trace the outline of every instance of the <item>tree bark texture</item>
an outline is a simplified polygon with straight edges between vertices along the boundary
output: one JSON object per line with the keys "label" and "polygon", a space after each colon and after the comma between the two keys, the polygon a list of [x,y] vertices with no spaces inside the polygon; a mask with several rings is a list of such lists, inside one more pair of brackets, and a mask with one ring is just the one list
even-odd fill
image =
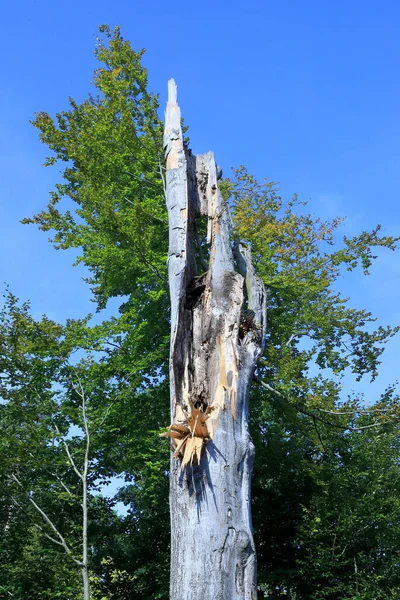
{"label": "tree bark texture", "polygon": [[[171,527],[171,567],[170,600],[252,600],[256,598],[256,558],[251,523],[250,486],[254,452],[248,429],[248,401],[250,385],[257,359],[261,353],[265,330],[265,290],[252,265],[250,248],[238,241],[233,244],[231,238],[229,208],[218,189],[217,170],[213,153],[195,156],[184,145],[175,82],[170,79],[164,141],[166,157],[166,197],[169,219],[169,278],[171,301],[171,340],[170,357],[171,423],[169,435],[175,452],[171,460],[170,495]],[[197,264],[205,260],[199,256],[196,221],[203,217],[207,220],[208,270],[199,275]]]}

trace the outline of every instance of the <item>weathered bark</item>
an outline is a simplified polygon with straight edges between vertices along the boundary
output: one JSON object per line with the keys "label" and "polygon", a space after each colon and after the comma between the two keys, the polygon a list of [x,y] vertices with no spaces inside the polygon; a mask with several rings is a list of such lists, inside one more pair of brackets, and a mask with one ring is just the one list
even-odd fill
{"label": "weathered bark", "polygon": [[[252,533],[250,501],[250,484],[254,450],[248,427],[248,400],[250,384],[257,359],[261,351],[265,325],[265,290],[252,265],[250,249],[242,244],[236,243],[234,258],[230,237],[230,212],[218,188],[216,166],[212,152],[196,157],[184,147],[175,82],[170,80],[164,139],[166,155],[166,196],[169,219],[169,277],[171,300],[171,348],[170,352],[171,420],[170,436],[175,445],[175,458],[171,458],[170,510],[171,514],[171,573],[170,600],[239,600],[256,598],[256,557]],[[201,216],[208,218],[209,269],[199,277],[197,270],[196,252],[194,220]]]}

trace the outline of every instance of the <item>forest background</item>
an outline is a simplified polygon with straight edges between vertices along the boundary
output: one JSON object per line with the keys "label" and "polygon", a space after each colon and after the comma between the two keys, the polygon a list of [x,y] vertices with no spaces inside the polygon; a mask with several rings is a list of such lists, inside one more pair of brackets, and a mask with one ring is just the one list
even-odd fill
{"label": "forest background", "polygon": [[[161,4],[149,11],[122,4],[111,9],[94,3],[62,11],[46,3],[29,3],[10,15],[4,43],[12,58],[4,66],[1,104],[3,119],[1,205],[3,226],[1,260],[2,278],[22,300],[30,298],[34,319],[45,313],[59,323],[67,318],[82,318],[94,310],[82,265],[72,270],[74,251],[55,253],[43,234],[32,227],[23,227],[19,221],[43,208],[49,191],[60,177],[53,170],[41,168],[47,150],[38,143],[35,130],[27,124],[36,111],[45,110],[51,114],[66,108],[68,95],[79,102],[86,96],[95,61],[91,59],[96,33],[94,22],[123,23],[123,37],[130,39],[135,49],[148,48],[143,61],[149,72],[149,89],[161,92],[160,103],[164,105],[166,80],[173,74],[180,86],[180,99],[196,152],[213,148],[227,176],[231,165],[245,164],[257,176],[279,181],[280,194],[288,199],[296,191],[301,200],[309,200],[308,210],[325,219],[348,215],[343,227],[349,237],[382,222],[382,235],[396,235],[400,228],[397,198],[399,189],[397,136],[399,83],[394,76],[399,50],[395,3],[380,7],[379,13],[373,5],[354,3],[351,10],[336,4],[334,13],[311,2],[300,11],[296,4],[286,4],[284,9],[256,3],[244,14],[230,4],[206,7],[202,15],[181,6],[166,14]],[[399,324],[399,262],[396,255],[382,249],[378,264],[367,278],[357,271],[335,283],[345,296],[351,296],[353,305],[369,309],[384,324]],[[389,341],[377,380],[355,383],[355,376],[345,373],[344,394],[354,389],[365,394],[366,403],[374,402],[386,387],[395,383],[399,340],[395,337]],[[112,314],[116,306],[111,300],[102,314],[94,316],[94,323]],[[114,481],[106,493],[112,495],[118,484]],[[217,41],[210,46],[205,38]]]}

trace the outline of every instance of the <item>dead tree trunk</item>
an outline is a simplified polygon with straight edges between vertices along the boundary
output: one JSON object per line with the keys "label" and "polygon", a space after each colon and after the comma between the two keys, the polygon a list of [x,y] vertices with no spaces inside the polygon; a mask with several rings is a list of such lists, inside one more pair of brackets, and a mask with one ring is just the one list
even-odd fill
{"label": "dead tree trunk", "polygon": [[[262,349],[265,324],[265,291],[252,266],[250,249],[237,241],[232,249],[229,207],[224,201],[218,188],[216,164],[212,152],[195,157],[184,145],[175,82],[170,80],[166,117],[164,143],[166,154],[166,196],[169,219],[169,277],[171,301],[171,347],[170,351],[171,425],[167,434],[173,444],[174,455],[171,460],[170,510],[172,531],[170,600],[251,600],[256,598],[256,557],[252,533],[250,499],[250,485],[254,451],[248,428],[248,400],[250,384],[257,359]],[[209,263],[204,273],[199,273],[197,263],[205,264],[195,222],[203,215],[208,221],[207,242],[209,250]]]}

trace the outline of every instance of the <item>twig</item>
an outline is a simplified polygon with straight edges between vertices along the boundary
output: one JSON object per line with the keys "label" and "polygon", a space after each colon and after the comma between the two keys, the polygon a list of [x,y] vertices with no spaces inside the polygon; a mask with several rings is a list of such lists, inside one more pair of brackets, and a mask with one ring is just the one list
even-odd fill
{"label": "twig", "polygon": [[98,426],[98,429],[102,426],[108,416],[112,406],[115,404],[116,400],[113,400],[109,405],[103,417]]}
{"label": "twig", "polygon": [[[368,425],[363,426],[355,427],[349,425],[343,426],[323,419],[319,415],[309,411],[302,407],[297,403],[293,403],[293,405],[299,412],[308,416],[314,420],[316,419],[329,426],[346,431],[359,431],[373,428],[385,425],[389,421],[382,422],[378,422]],[[288,400],[285,395],[271,387],[269,384],[264,382],[256,376],[252,378],[263,387],[281,398],[284,398]],[[326,412],[335,416],[340,416],[340,414],[333,411],[329,411],[316,407],[315,410]],[[354,411],[348,414],[353,414],[359,411]]]}
{"label": "twig", "polygon": [[60,432],[60,431],[56,423],[54,423],[54,426],[58,436],[61,440],[63,444],[69,460],[75,472],[80,479],[83,480],[83,476],[81,472],[77,468],[70,451],[69,448],[68,444]]}
{"label": "twig", "polygon": [[319,441],[324,452],[327,453],[327,450],[324,444],[319,430],[317,424],[317,420],[315,416],[313,416],[313,421],[314,427],[318,437]]}
{"label": "twig", "polygon": [[14,594],[5,588],[4,586],[0,585],[0,588],[6,591],[8,594],[9,595],[13,597],[14,597]]}
{"label": "twig", "polygon": [[36,528],[51,541],[57,545],[63,546],[63,544],[58,540],[57,540],[49,535],[39,524],[35,522],[23,507],[16,499],[14,496],[10,496],[10,497],[12,501],[15,505],[18,508],[25,514]]}
{"label": "twig", "polygon": [[297,333],[293,333],[290,337],[288,341],[286,342],[286,346],[288,347],[296,336],[298,335]]}
{"label": "twig", "polygon": [[318,410],[325,413],[333,415],[343,415],[362,414],[364,415],[378,412],[379,413],[391,413],[390,409],[356,409],[349,411],[332,411],[325,409],[319,408],[318,406]]}
{"label": "twig", "polygon": [[[58,480],[62,487],[66,490],[68,494],[72,496],[73,495],[72,493],[67,486],[57,474],[58,473],[54,473],[45,467],[45,470]],[[29,454],[33,459],[35,458],[32,452],[29,452]]]}

